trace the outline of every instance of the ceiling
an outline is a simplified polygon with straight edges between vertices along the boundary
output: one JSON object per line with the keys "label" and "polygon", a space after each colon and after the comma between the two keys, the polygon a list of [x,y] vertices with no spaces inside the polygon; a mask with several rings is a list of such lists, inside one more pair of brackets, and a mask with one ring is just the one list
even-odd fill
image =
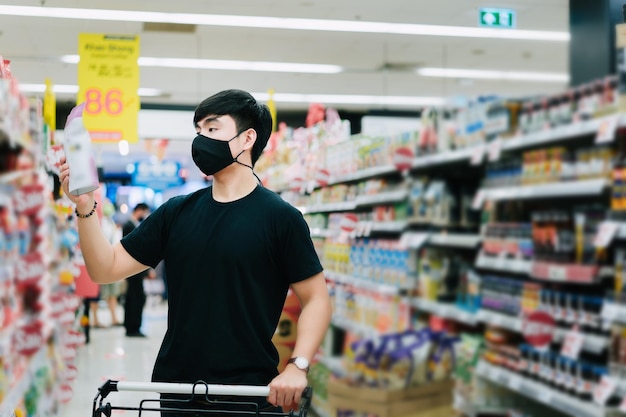
{"label": "ceiling", "polygon": [[[11,60],[12,71],[22,84],[39,84],[49,77],[56,85],[76,85],[77,65],[60,62],[60,56],[77,54],[78,34],[83,33],[140,34],[141,56],[156,57],[333,64],[345,68],[339,74],[306,74],[141,67],[140,86],[162,90],[162,96],[141,98],[143,103],[155,103],[195,105],[207,96],[225,88],[238,88],[254,92],[267,92],[270,88],[279,93],[438,97],[446,99],[462,96],[471,97],[483,94],[496,94],[516,97],[562,91],[567,82],[507,81],[424,77],[415,73],[414,68],[428,67],[558,73],[568,74],[568,41],[539,41],[406,35],[225,27],[221,26],[198,26],[190,33],[145,30],[143,22],[131,22],[15,16],[0,15],[0,55]],[[479,7],[501,7],[517,10],[517,29],[568,32],[568,0],[436,0],[231,0],[133,0],[83,1],[75,0],[0,0],[0,5],[82,8],[230,15],[265,16],[477,27]],[[383,105],[353,105],[340,103],[333,106],[339,109],[412,109],[416,107],[391,103]],[[277,101],[277,109],[307,109],[308,103],[290,103]],[[72,100],[74,95],[57,93],[57,100]]]}
{"label": "ceiling", "polygon": [[[537,41],[382,34],[197,26],[193,33],[146,31],[141,22],[129,22],[10,16],[0,15],[0,54],[12,61],[12,70],[22,83],[42,83],[47,76],[57,84],[76,84],[77,65],[60,62],[59,56],[77,54],[78,33],[140,34],[141,56],[333,64],[346,69],[340,74],[304,74],[141,67],[141,87],[160,89],[164,94],[159,97],[143,97],[142,102],[196,104],[211,93],[227,88],[240,88],[253,92],[308,93],[391,96],[449,97],[496,93],[515,96],[560,91],[565,87],[565,82],[532,82],[433,78],[416,75],[413,67],[429,67],[563,73],[568,72],[568,42]],[[517,29],[557,31],[568,32],[568,0],[440,0],[436,1],[418,0],[235,0],[231,1],[195,0],[113,0],[105,1],[51,0],[0,0],[1,5],[85,8],[188,13],[307,18],[477,27],[479,7],[502,7],[517,10]],[[277,108],[307,108],[307,103],[279,103]],[[365,108],[348,104],[336,106],[344,108]],[[385,108],[398,107],[388,103]]]}

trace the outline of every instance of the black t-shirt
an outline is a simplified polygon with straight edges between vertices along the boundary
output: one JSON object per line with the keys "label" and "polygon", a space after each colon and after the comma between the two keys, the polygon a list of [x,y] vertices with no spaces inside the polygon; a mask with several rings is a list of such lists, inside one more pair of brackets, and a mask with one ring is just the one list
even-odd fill
{"label": "black t-shirt", "polygon": [[311,241],[309,229],[301,213],[274,193],[259,186],[252,193],[237,201],[222,204],[214,200],[211,187],[186,196],[172,198],[148,217],[121,242],[129,254],[142,264],[155,267],[161,260],[165,261],[169,303],[168,328],[156,361],[152,379],[161,382],[193,382],[200,380],[210,383],[264,385],[277,375],[278,354],[271,340],[279,319],[289,285],[317,274],[323,270]]}

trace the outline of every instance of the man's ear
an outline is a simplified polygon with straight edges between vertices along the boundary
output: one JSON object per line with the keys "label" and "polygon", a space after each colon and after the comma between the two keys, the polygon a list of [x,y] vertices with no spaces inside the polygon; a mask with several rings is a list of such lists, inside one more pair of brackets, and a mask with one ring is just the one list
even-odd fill
{"label": "man's ear", "polygon": [[255,129],[251,128],[244,133],[245,135],[244,149],[249,150],[247,149],[252,149],[257,138],[257,133]]}

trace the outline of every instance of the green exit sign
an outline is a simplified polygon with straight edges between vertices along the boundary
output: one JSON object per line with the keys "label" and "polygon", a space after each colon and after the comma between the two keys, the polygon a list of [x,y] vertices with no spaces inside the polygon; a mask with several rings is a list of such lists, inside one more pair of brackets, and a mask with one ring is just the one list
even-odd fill
{"label": "green exit sign", "polygon": [[513,29],[516,25],[516,12],[512,10],[508,9],[481,8],[479,11],[479,26],[483,27]]}

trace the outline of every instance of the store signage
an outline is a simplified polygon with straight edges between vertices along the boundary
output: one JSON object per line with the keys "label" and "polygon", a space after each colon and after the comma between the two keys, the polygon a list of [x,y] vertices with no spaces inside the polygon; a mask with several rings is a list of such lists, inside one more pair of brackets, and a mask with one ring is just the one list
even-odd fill
{"label": "store signage", "polygon": [[549,314],[542,311],[536,311],[528,315],[523,322],[522,327],[522,333],[527,342],[534,347],[540,349],[548,346],[552,341],[555,330],[555,319]]}
{"label": "store signage", "polygon": [[23,286],[34,285],[38,283],[46,273],[46,266],[40,253],[34,252],[20,257],[16,265],[16,281],[19,286]]}
{"label": "store signage", "polygon": [[182,185],[182,180],[179,175],[181,166],[178,162],[165,160],[161,162],[144,161],[135,163],[134,171],[131,177],[132,184],[136,186],[141,186],[150,188],[156,191],[161,191],[168,188]]}
{"label": "store signage", "polygon": [[117,36],[102,34],[79,34],[79,49],[78,80],[79,90],[77,98],[77,104],[86,103],[85,110],[83,116],[84,122],[94,142],[114,142],[125,140],[132,144],[138,142],[138,114],[140,103],[138,94],[139,82],[139,36]]}
{"label": "store signage", "polygon": [[512,29],[516,27],[516,11],[508,9],[486,8],[481,8],[479,11],[479,26],[484,27]]}

